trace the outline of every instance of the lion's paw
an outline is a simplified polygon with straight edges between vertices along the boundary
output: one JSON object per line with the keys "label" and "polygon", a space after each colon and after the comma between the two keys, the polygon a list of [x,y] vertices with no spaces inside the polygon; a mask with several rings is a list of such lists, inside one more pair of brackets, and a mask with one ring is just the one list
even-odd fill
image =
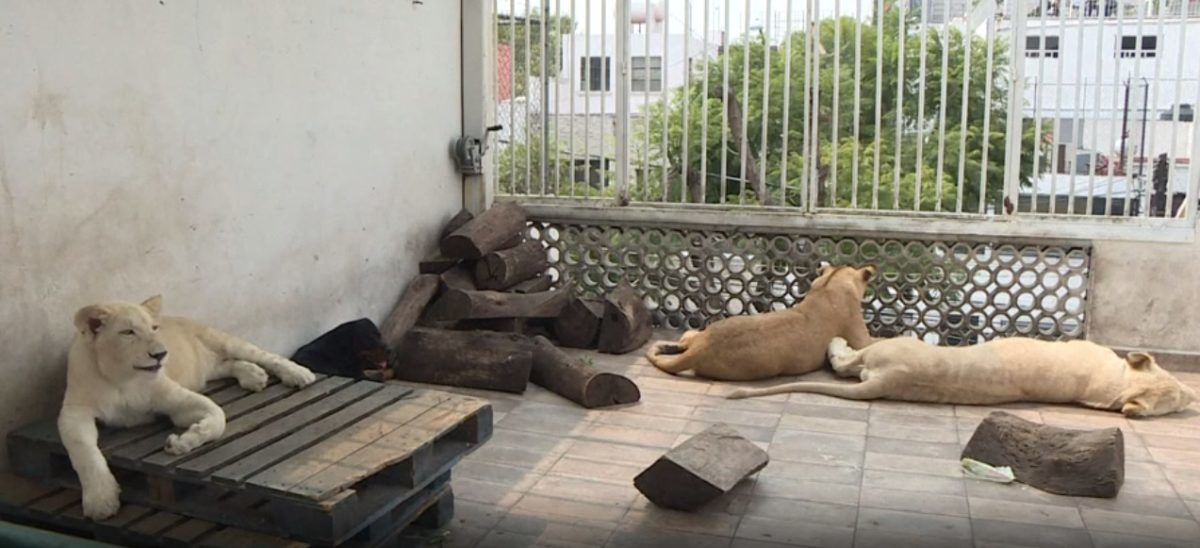
{"label": "lion's paw", "polygon": [[315,382],[316,378],[314,374],[306,368],[297,364],[292,364],[291,367],[283,368],[278,375],[281,382],[285,385],[300,388]]}
{"label": "lion's paw", "polygon": [[109,476],[96,485],[84,490],[82,498],[82,510],[85,517],[96,521],[100,521],[112,517],[120,510],[120,502],[119,498],[120,490],[119,486],[113,477]]}
{"label": "lion's paw", "polygon": [[257,392],[262,390],[269,384],[269,376],[265,370],[255,365],[253,368],[248,367],[238,373],[237,378],[240,387],[248,391]]}
{"label": "lion's paw", "polygon": [[196,435],[190,431],[180,434],[172,434],[168,436],[164,449],[168,454],[175,455],[183,455],[189,453],[201,444]]}

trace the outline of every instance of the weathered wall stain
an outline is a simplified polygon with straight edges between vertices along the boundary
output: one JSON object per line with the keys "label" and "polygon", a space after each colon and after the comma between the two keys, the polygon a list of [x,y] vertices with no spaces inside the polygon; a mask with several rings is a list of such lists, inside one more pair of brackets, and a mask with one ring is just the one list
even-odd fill
{"label": "weathered wall stain", "polygon": [[[5,2],[0,57],[5,77],[0,93],[0,345],[5,351],[0,373],[22,383],[0,383],[0,434],[35,417],[53,415],[61,400],[73,312],[85,304],[108,299],[138,300],[162,292],[167,313],[190,316],[240,334],[284,354],[342,322],[364,316],[382,320],[425,253],[433,249],[439,226],[461,207],[460,180],[443,146],[461,132],[460,71],[443,57],[459,58],[459,2],[444,2],[413,14],[408,6],[382,0],[355,1],[352,8],[314,0],[232,2],[219,10],[199,9],[199,2],[165,2],[150,9],[136,3]],[[415,54],[415,41],[437,44],[443,56]]]}

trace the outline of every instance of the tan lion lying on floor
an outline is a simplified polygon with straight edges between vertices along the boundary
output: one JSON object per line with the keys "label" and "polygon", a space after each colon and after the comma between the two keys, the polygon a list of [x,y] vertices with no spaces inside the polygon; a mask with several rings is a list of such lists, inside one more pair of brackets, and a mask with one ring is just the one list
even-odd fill
{"label": "tan lion lying on floor", "polygon": [[198,391],[210,380],[234,376],[245,390],[260,391],[268,384],[267,370],[279,377],[285,385],[300,387],[312,383],[316,377],[305,367],[225,333],[183,318],[160,316],[161,297],[155,296],[139,305],[120,301],[83,307],[75,315],[76,336],[69,352],[66,393],[58,420],[59,434],[81,483],[83,515],[100,521],[119,511],[119,488],[98,445],[97,420],[109,426],[127,427],[150,422],[158,415],[164,415],[185,432],[168,436],[164,450],[172,454],[184,454],[224,434],[226,416],[218,405]]}
{"label": "tan lion lying on floor", "polygon": [[702,331],[687,331],[677,343],[659,341],[648,350],[647,358],[656,368],[673,375],[690,370],[697,376],[714,380],[739,381],[767,379],[782,375],[798,375],[819,369],[826,362],[826,347],[834,336],[846,337],[857,349],[872,341],[863,318],[862,303],[867,283],[876,271],[874,267],[831,266],[825,263],[802,302],[792,308],[754,315],[729,317],[713,323]]}
{"label": "tan lion lying on floor", "polygon": [[906,336],[876,342],[860,350],[853,350],[844,339],[834,338],[827,350],[835,373],[842,376],[858,376],[862,383],[797,382],[761,389],[742,389],[729,394],[730,399],[793,392],[808,392],[858,400],[882,399],[957,404],[995,404],[1015,402],[1076,403],[1099,409],[1118,411],[1127,416],[1155,416],[1181,411],[1198,399],[1196,391],[1159,367],[1152,356],[1143,352],[1133,352],[1123,359],[1109,349],[1088,341],[1051,342],[1025,338],[1006,338],[966,347],[938,347]]}

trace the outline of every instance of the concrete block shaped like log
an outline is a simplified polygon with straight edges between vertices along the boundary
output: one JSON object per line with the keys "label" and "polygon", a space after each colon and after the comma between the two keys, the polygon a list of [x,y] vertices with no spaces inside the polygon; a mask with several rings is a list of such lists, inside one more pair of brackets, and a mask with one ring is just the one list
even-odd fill
{"label": "concrete block shaped like log", "polygon": [[988,415],[977,428],[962,453],[962,457],[973,459],[992,466],[1010,466],[1018,481],[1047,492],[1063,495],[1109,498],[1117,496],[1124,479],[1124,443],[1122,431],[1115,427],[1088,431],[1066,429],[1034,423],[1004,412],[997,411]]}
{"label": "concrete block shaped like log", "polygon": [[765,467],[769,461],[768,454],[725,424],[716,424],[689,439],[666,453],[634,479],[634,486],[655,505],[685,511],[695,510],[730,491],[741,481]]}

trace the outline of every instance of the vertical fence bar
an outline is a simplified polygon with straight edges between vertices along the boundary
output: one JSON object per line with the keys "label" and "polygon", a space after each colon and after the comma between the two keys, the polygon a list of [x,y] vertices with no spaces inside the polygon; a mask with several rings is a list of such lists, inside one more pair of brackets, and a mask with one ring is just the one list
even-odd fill
{"label": "vertical fence bar", "polygon": [[[1104,85],[1103,73],[1104,41],[1103,30],[1105,26],[1102,22],[1097,22],[1096,66],[1093,111],[1095,115],[1094,128],[1091,133],[1092,141],[1089,164],[1089,180],[1088,197],[1086,203],[1086,215],[1092,215],[1094,211],[1093,207],[1094,201],[1096,184],[1095,179],[1101,153],[1099,149],[1098,140],[1102,99],[1102,92]],[[1118,37],[1115,45],[1117,54],[1119,55],[1120,36]],[[1116,167],[1109,164],[1108,171],[1112,171]],[[1081,40],[1083,35],[1083,28],[1081,24]]]}
{"label": "vertical fence bar", "polygon": [[[1145,181],[1143,177],[1146,162],[1145,151],[1142,147],[1145,137],[1143,132],[1138,132],[1142,137],[1138,144],[1126,139],[1122,148],[1125,152],[1124,156],[1129,157],[1125,170],[1126,184],[1126,197],[1124,201],[1123,216],[1127,217],[1131,215],[1132,200],[1135,194],[1135,187],[1139,190],[1144,188]],[[1139,49],[1134,58],[1133,77],[1129,80],[1127,97],[1132,95],[1134,86],[1141,86],[1141,69],[1145,53],[1141,50],[1146,3],[1139,3],[1134,6],[1138,11],[1135,34],[1137,37]],[[1123,118],[1129,123],[1122,125],[1128,127],[1137,121],[1129,119],[1130,107],[1142,111],[1142,116],[1147,115],[1139,106],[1131,105],[1126,100]],[[1142,158],[1137,177],[1131,173],[1135,158],[1130,151],[1136,149]],[[1155,59],[1157,60],[1157,41],[1156,43]],[[1143,193],[1137,192],[1139,199]],[[1148,89],[1142,93],[1149,93]]]}
{"label": "vertical fence bar", "polygon": [[811,165],[815,162],[811,153],[812,147],[812,93],[813,35],[812,14],[814,10],[815,0],[807,0],[805,4],[803,26],[805,35],[804,46],[804,82],[801,109],[804,126],[801,135],[801,144],[803,167],[800,171],[799,192],[802,206],[811,211],[815,204],[810,203],[810,183]]}
{"label": "vertical fence bar", "polygon": [[[1149,217],[1155,195],[1155,191],[1153,183],[1153,170],[1157,163],[1157,123],[1150,132],[1149,153],[1142,151],[1143,162],[1150,162],[1150,176],[1151,184],[1147,185],[1146,200],[1139,213],[1142,218]],[[1152,78],[1153,88],[1150,103],[1151,112],[1156,112],[1158,104],[1161,72],[1162,57],[1156,54],[1154,61],[1154,69]],[[1158,0],[1156,4],[1157,29],[1156,33],[1157,39],[1165,41],[1164,0]],[[1166,170],[1167,184],[1166,201],[1170,203],[1171,173],[1174,169],[1171,159],[1174,151],[1168,151]],[[1176,123],[1173,119],[1171,124],[1173,132]],[[1142,116],[1151,116],[1150,112],[1145,112]],[[1184,50],[1181,46],[1180,50],[1181,57]],[[1170,207],[1166,207],[1165,211],[1169,211]],[[1162,51],[1166,53],[1166,47]],[[1182,76],[1181,72],[1176,76]],[[1152,116],[1150,120],[1156,120]]]}
{"label": "vertical fence bar", "polygon": [[782,131],[782,145],[780,162],[781,166],[780,178],[781,194],[781,205],[787,205],[789,144],[790,99],[792,87],[791,80],[792,42],[792,16],[793,0],[787,0],[786,6],[785,31],[783,110]]}
{"label": "vertical fence bar", "polygon": [[831,158],[830,175],[831,187],[829,205],[833,207],[838,207],[838,171],[840,88],[841,51],[841,0],[834,0],[834,63],[832,79],[832,111]]}
{"label": "vertical fence bar", "polygon": [[703,44],[704,58],[702,80],[701,105],[703,120],[701,127],[701,145],[700,150],[701,156],[700,169],[701,203],[707,203],[708,151],[708,137],[709,115],[708,109],[709,93],[709,70],[712,59],[709,52],[710,15],[711,11],[710,0],[704,0],[703,31]]}
{"label": "vertical fence bar", "polygon": [[874,145],[873,171],[871,209],[876,211],[879,207],[879,186],[881,174],[881,155],[882,113],[883,108],[882,101],[883,73],[882,75],[884,35],[883,29],[885,21],[884,14],[884,0],[877,0],[875,9],[877,48],[875,60],[876,73],[874,82],[875,94]]}
{"label": "vertical fence bar", "polygon": [[[914,173],[915,177],[913,211],[919,211],[920,207],[923,178],[923,152],[925,141],[925,113],[927,78],[928,28],[928,4],[930,0],[923,0],[920,5],[921,26],[920,33],[918,79],[917,128]],[[944,70],[941,80],[945,80]],[[948,5],[947,1],[943,1],[943,5]],[[903,77],[903,71],[901,71],[901,80]],[[903,58],[903,49],[901,49],[901,54]]]}
{"label": "vertical fence bar", "polygon": [[898,12],[898,57],[896,98],[895,143],[895,151],[893,181],[894,187],[893,210],[900,210],[900,202],[901,186],[903,122],[904,118],[903,104],[905,83],[906,35],[905,23],[906,11],[903,2],[892,5]]}
{"label": "vertical fence bar", "polygon": [[615,0],[615,20],[614,24],[616,57],[616,84],[615,88],[616,104],[615,109],[616,155],[617,205],[628,205],[630,199],[629,181],[630,177],[629,138],[629,125],[631,112],[630,95],[630,53],[629,49],[630,35],[630,12],[631,0]]}
{"label": "vertical fence bar", "polygon": [[1019,199],[1020,179],[1020,158],[1022,142],[1022,136],[1024,77],[1024,39],[1026,28],[1026,14],[1023,4],[1016,3],[1012,4],[1011,53],[1010,63],[1012,76],[1008,96],[1008,121],[1005,128],[1007,151],[1005,163],[1005,173],[1004,200],[1012,200],[1012,212],[1016,214],[1020,210],[1016,206]]}
{"label": "vertical fence bar", "polygon": [[[609,93],[613,93],[617,103],[624,101],[628,104],[628,97],[621,98],[612,85],[612,75],[614,56],[610,56],[607,46],[607,0],[601,0],[600,7],[600,50],[601,54],[600,115],[599,156],[602,175],[601,182],[601,190],[605,189],[609,186],[608,177],[606,137],[608,132],[606,119],[607,103],[607,97]],[[614,0],[615,26],[628,32],[628,23],[627,16],[624,25],[619,17],[620,8],[626,0]],[[621,203],[622,191],[628,192],[628,179],[621,180],[618,174],[617,189],[618,203]],[[620,108],[615,108],[614,119],[620,125]],[[623,43],[628,41],[627,37],[616,42]],[[614,125],[614,134],[619,133]],[[624,172],[628,176],[627,165]],[[628,127],[628,119],[624,124]],[[618,164],[618,170],[623,168]],[[628,157],[626,145],[626,158]],[[617,147],[622,147],[618,142]],[[618,139],[619,135],[613,135]]]}
{"label": "vertical fence bar", "polygon": [[555,58],[554,89],[555,103],[553,125],[555,158],[553,167],[555,183],[554,196],[561,196],[561,171],[560,167],[562,151],[559,143],[561,139],[559,114],[560,102],[559,92],[561,88],[559,84],[559,77],[562,71],[562,19],[561,0],[555,0],[555,31],[554,35],[556,47],[554,52]]}
{"label": "vertical fence bar", "polygon": [[743,75],[742,80],[743,88],[739,108],[741,115],[741,142],[739,148],[739,169],[740,189],[738,197],[739,206],[744,203],[749,174],[747,165],[750,154],[750,150],[748,142],[748,136],[750,112],[749,106],[750,52],[751,45],[750,30],[750,0],[745,0],[743,19]]}
{"label": "vertical fence bar", "polygon": [[[1037,58],[1037,73],[1034,85],[1034,120],[1033,163],[1032,176],[1034,180],[1032,187],[1029,211],[1036,214],[1039,210],[1037,203],[1039,194],[1038,189],[1038,182],[1040,182],[1040,168],[1042,133],[1042,123],[1041,112],[1042,96],[1045,90],[1044,77],[1044,66],[1047,52],[1046,43],[1046,33],[1045,4],[1039,6],[1039,50]],[[1053,194],[1050,198],[1051,203],[1054,199]]]}
{"label": "vertical fence bar", "polygon": [[569,104],[569,143],[570,191],[570,197],[576,197],[576,164],[575,159],[576,145],[575,132],[576,117],[575,98],[578,91],[576,87],[576,39],[579,27],[576,15],[576,0],[569,0],[571,25],[569,61],[568,88],[567,93]]}
{"label": "vertical fence bar", "polygon": [[813,39],[811,62],[812,69],[811,100],[810,110],[812,127],[810,144],[811,158],[809,173],[809,197],[808,201],[814,209],[819,206],[820,186],[821,182],[820,173],[820,73],[820,60],[823,48],[821,43],[820,18],[818,11],[820,0],[813,0],[810,19]]}
{"label": "vertical fence bar", "polygon": [[[1200,195],[1200,122],[1192,122],[1192,143],[1188,170],[1189,182],[1184,204],[1182,206],[1187,219],[1191,219],[1193,227],[1197,226],[1196,220],[1200,218],[1200,207],[1197,207],[1197,200]],[[1197,84],[1197,101],[1193,102],[1194,105],[1200,105],[1200,82]],[[1167,203],[1172,204],[1169,198]],[[1177,98],[1176,105],[1180,102]]]}
{"label": "vertical fence bar", "polygon": [[531,63],[530,54],[531,48],[530,33],[530,0],[525,0],[524,20],[525,24],[524,39],[525,45],[522,83],[525,92],[523,109],[524,117],[525,155],[525,195],[531,194],[531,185],[530,187],[532,157],[530,115],[530,108],[532,93],[530,86]]}
{"label": "vertical fence bar", "polygon": [[994,78],[993,69],[994,63],[995,17],[988,16],[986,26],[986,58],[983,131],[984,141],[982,149],[979,201],[979,214],[986,214],[987,196],[988,162],[991,145],[990,125],[992,110],[992,95]]}
{"label": "vertical fence bar", "polygon": [[[1121,108],[1124,99],[1127,95],[1127,87],[1124,94],[1122,91],[1121,68],[1124,51],[1122,47],[1124,27],[1124,5],[1117,3],[1117,52],[1114,71],[1112,114],[1110,125],[1112,132],[1118,139],[1117,161],[1109,163],[1104,215],[1112,216],[1113,188],[1117,170],[1117,162],[1120,162],[1119,168],[1126,173],[1126,200],[1128,200],[1131,194],[1128,182],[1128,168],[1121,153],[1125,148],[1128,141],[1122,130],[1118,130],[1118,111],[1124,112]],[[1140,53],[1140,37],[1136,37],[1134,46],[1133,55],[1135,59]]]}
{"label": "vertical fence bar", "polygon": [[728,122],[729,83],[729,60],[730,54],[729,50],[730,14],[730,0],[725,0],[724,11],[724,29],[722,33],[722,39],[721,56],[723,61],[721,99],[722,106],[721,143],[720,188],[720,204],[726,203],[727,177]]}
{"label": "vertical fence bar", "polygon": [[[1064,86],[1063,71],[1064,59],[1062,55],[1064,39],[1066,35],[1065,14],[1066,10],[1060,5],[1058,9],[1058,48],[1056,52],[1055,64],[1057,68],[1053,124],[1052,133],[1053,137],[1050,160],[1051,180],[1051,198],[1049,202],[1049,214],[1055,214],[1057,209],[1058,184],[1059,163],[1065,163],[1059,152],[1061,137],[1061,123],[1063,110],[1062,103],[1062,90]],[[1072,195],[1068,197],[1068,202],[1074,201]]]}
{"label": "vertical fence bar", "polygon": [[766,8],[764,13],[763,34],[763,56],[764,70],[762,100],[762,112],[760,154],[758,165],[759,169],[758,180],[761,187],[762,193],[759,197],[760,204],[767,205],[771,203],[770,194],[767,183],[767,167],[769,163],[768,149],[769,103],[769,93],[771,74],[770,54],[771,50],[771,28],[770,24],[771,0],[766,0]]}
{"label": "vertical fence bar", "polygon": [[[669,83],[670,50],[669,41],[670,2],[664,2],[664,10],[663,23],[661,28],[662,38],[662,49],[658,66],[662,109],[661,127],[662,145],[660,156],[661,165],[660,170],[662,193],[662,202],[667,203],[669,182],[668,178],[669,158],[668,127],[670,118]],[[686,44],[689,37],[685,32],[684,36],[685,44],[683,64],[685,71],[688,71],[688,61]],[[686,95],[687,87],[682,90]],[[690,3],[685,1],[685,8]]]}
{"label": "vertical fence bar", "polygon": [[[500,74],[499,69],[500,62],[499,47],[501,41],[499,32],[500,26],[500,0],[488,0],[493,2],[491,15],[493,28],[492,35],[494,43],[490,46],[496,50],[490,71],[492,75],[492,84],[498,98],[499,95]],[[490,184],[494,185],[494,192],[500,191],[500,157],[503,153],[497,146],[497,151],[491,156],[493,179]],[[494,113],[496,118],[500,117],[498,101],[493,96],[494,105],[493,110],[498,111]],[[511,132],[511,123],[505,124]]]}
{"label": "vertical fence bar", "polygon": [[[651,13],[651,5],[650,0],[642,0],[646,19],[643,27],[644,33],[644,48],[641,56],[642,62],[643,90],[643,103],[640,110],[643,123],[642,178],[640,186],[641,200],[646,201],[650,182],[650,126],[648,112],[650,100],[651,63],[650,38],[650,24],[655,15]],[[631,73],[637,69],[631,65]],[[629,28],[632,30],[632,23]]]}
{"label": "vertical fence bar", "polygon": [[860,116],[862,68],[861,63],[862,28],[863,24],[862,17],[862,4],[867,0],[855,0],[855,45],[854,92],[853,120],[854,132],[852,146],[852,156],[854,160],[852,164],[851,180],[852,188],[850,202],[851,209],[857,209],[858,205],[857,199],[859,184],[859,176]]}
{"label": "vertical fence bar", "polygon": [[[689,160],[690,142],[689,138],[690,120],[690,91],[692,70],[690,50],[692,19],[691,1],[684,1],[684,24],[683,41],[684,83],[682,101],[683,108],[682,115],[682,134],[680,203],[685,203],[689,201],[690,179],[691,170]],[[667,127],[670,121],[669,108],[665,108],[664,129],[664,137],[668,134]],[[667,145],[664,143],[664,163],[669,159]],[[668,64],[664,61],[663,70],[665,76]],[[664,81],[664,97],[667,97],[666,86]],[[664,193],[664,203],[668,198]],[[666,99],[663,104],[669,105]]]}
{"label": "vertical fence bar", "polygon": [[[965,172],[967,157],[967,132],[969,104],[969,87],[971,76],[971,64],[973,55],[972,40],[973,31],[965,28],[962,33],[963,61],[964,65],[961,96],[959,159],[956,183],[956,201],[955,210],[958,214],[963,212],[964,200]],[[945,29],[947,46],[951,35],[949,24]],[[987,140],[985,135],[984,143],[986,147]]]}
{"label": "vertical fence bar", "polygon": [[509,35],[510,49],[509,74],[510,78],[509,99],[509,126],[510,172],[510,194],[517,194],[516,180],[518,168],[516,149],[517,135],[517,125],[515,113],[517,60],[516,47],[517,42],[515,0],[509,0],[509,15],[510,31]]}
{"label": "vertical fence bar", "polygon": [[549,15],[549,0],[540,0],[541,6],[540,15],[541,67],[540,80],[539,84],[541,91],[539,99],[541,128],[541,142],[539,147],[541,168],[540,196],[545,196],[547,181],[549,174],[548,148],[549,144],[549,101],[547,73],[547,65],[549,61],[549,53],[546,21]]}
{"label": "vertical fence bar", "polygon": [[[1170,145],[1168,159],[1168,196],[1174,195],[1171,191],[1175,177],[1175,165],[1178,160],[1174,153],[1177,142],[1177,131],[1179,126],[1180,110],[1183,95],[1182,86],[1184,67],[1184,60],[1188,53],[1185,45],[1188,44],[1187,37],[1188,18],[1181,16],[1179,20],[1179,53],[1176,68],[1175,88],[1172,97],[1172,116]],[[1200,158],[1194,154],[1189,158],[1189,175],[1194,170]],[[1189,195],[1185,204],[1189,211],[1195,208],[1196,195]],[[1170,216],[1171,207],[1167,207],[1164,212],[1164,217]],[[1193,113],[1193,123],[1194,127],[1200,127],[1200,123],[1195,122],[1195,118]],[[1190,218],[1196,218],[1196,213],[1188,213]],[[1200,94],[1200,81],[1197,81],[1197,90]],[[1172,198],[1167,198],[1170,205]]]}
{"label": "vertical fence bar", "polygon": [[[1084,52],[1084,29],[1083,14],[1081,10],[1077,15],[1076,27],[1078,28],[1076,62],[1076,69],[1074,81],[1075,91],[1075,99],[1072,112],[1072,137],[1073,145],[1083,145],[1083,121],[1084,104],[1086,97],[1086,82],[1083,78]],[[1074,215],[1077,192],[1076,177],[1078,170],[1078,146],[1074,146],[1069,150],[1072,150],[1072,156],[1070,160],[1069,191],[1070,198],[1067,205],[1068,215]],[[1098,37],[1102,34],[1098,26]],[[1064,39],[1066,35],[1065,28],[1063,33]],[[1097,51],[1097,57],[1101,53]],[[1094,164],[1094,160],[1088,163]]]}
{"label": "vertical fence bar", "polygon": [[[584,99],[584,157],[586,162],[584,188],[585,196],[590,198],[592,193],[592,165],[593,155],[591,147],[591,105],[594,95],[592,77],[592,43],[591,26],[592,0],[585,0],[585,46],[583,72],[580,76],[582,95]],[[599,166],[596,170],[603,176],[604,163],[602,158],[598,158]],[[603,130],[603,122],[599,125]]]}
{"label": "vertical fence bar", "polygon": [[[935,197],[936,201],[935,210],[940,212],[943,208],[941,204],[943,195],[942,186],[944,171],[946,137],[945,133],[946,127],[946,120],[948,89],[950,34],[949,20],[950,6],[949,0],[944,0],[944,9],[945,19],[942,26],[942,35],[941,39],[942,51],[938,131],[938,147],[935,174],[935,182],[936,188]],[[964,70],[964,82],[970,77]],[[918,165],[918,171],[922,170],[924,166]],[[969,62],[965,65],[969,70]],[[925,144],[921,142],[922,149]]]}

